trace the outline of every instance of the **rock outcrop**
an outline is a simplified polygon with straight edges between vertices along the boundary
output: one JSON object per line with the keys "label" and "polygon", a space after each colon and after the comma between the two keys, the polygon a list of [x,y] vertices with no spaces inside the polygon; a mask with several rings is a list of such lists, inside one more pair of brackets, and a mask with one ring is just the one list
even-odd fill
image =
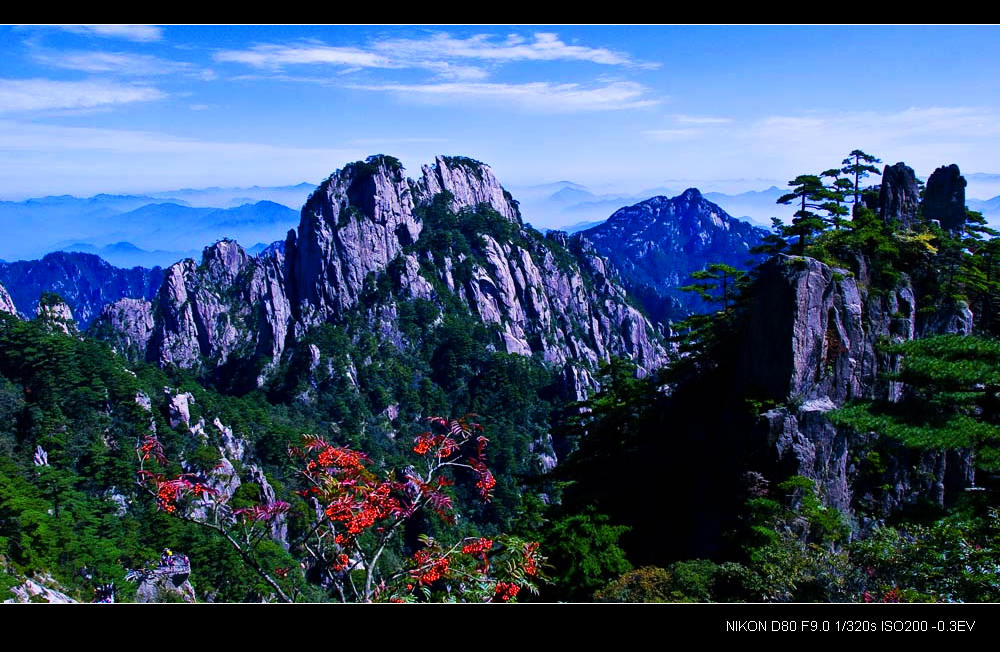
{"label": "rock outcrop", "polygon": [[36,318],[43,322],[48,328],[60,331],[66,334],[75,334],[77,330],[71,309],[59,296],[51,294],[43,294],[35,310]]}
{"label": "rock outcrop", "polygon": [[4,286],[0,283],[0,312],[14,315],[18,315],[18,311],[11,298]]}
{"label": "rock outcrop", "polygon": [[[406,339],[395,322],[396,302],[420,298],[443,305],[444,294],[454,295],[485,323],[495,325],[497,350],[525,355],[537,354],[554,365],[580,367],[572,376],[587,386],[598,363],[616,355],[631,357],[646,372],[665,363],[667,351],[659,335],[642,313],[628,304],[624,290],[596,249],[583,238],[570,243],[547,239],[523,224],[516,203],[497,181],[489,167],[468,158],[438,157],[417,182],[406,178],[398,161],[384,155],[346,166],[322,183],[303,206],[299,228],[289,233],[283,251],[275,247],[251,258],[235,242],[221,241],[205,249],[200,265],[189,259],[169,267],[152,305],[119,301],[101,314],[100,331],[121,351],[143,350],[146,360],[190,368],[201,367],[232,378],[248,378],[250,387],[261,385],[288,348],[319,323],[341,323],[349,313],[360,311],[382,340],[406,347]],[[420,240],[426,213],[438,197],[447,197],[459,220],[469,210],[488,227],[491,219],[505,223],[475,236],[473,256],[453,252],[442,256]],[[396,288],[376,305],[360,301],[383,279]]]}
{"label": "rock outcrop", "polygon": [[123,298],[105,306],[92,326],[92,332],[110,343],[113,349],[127,357],[142,359],[145,355],[149,341],[152,336],[154,325],[152,305],[149,301],[143,299]]}
{"label": "rock outcrop", "polygon": [[197,602],[195,591],[187,575],[179,575],[157,574],[143,578],[139,583],[136,590],[136,603],[193,603]]}
{"label": "rock outcrop", "polygon": [[13,598],[4,598],[3,603],[23,603],[74,604],[78,602],[61,591],[51,588],[50,584],[55,584],[55,579],[45,575],[31,579],[27,579],[19,585],[9,588]]}
{"label": "rock outcrop", "polygon": [[937,168],[928,179],[922,206],[922,213],[925,219],[938,220],[943,228],[954,233],[960,233],[964,227],[966,216],[965,190],[968,182],[961,174],[957,164]]}
{"label": "rock outcrop", "polygon": [[879,195],[879,214],[886,223],[897,221],[902,229],[910,229],[915,225],[920,200],[918,183],[914,170],[904,163],[900,162],[891,166],[885,166],[882,176],[882,180]]}
{"label": "rock outcrop", "polygon": [[[960,306],[953,314],[937,319],[920,318],[918,300],[906,278],[890,292],[871,292],[866,283],[847,270],[835,269],[811,258],[780,256],[769,261],[761,268],[741,348],[740,372],[757,395],[770,397],[781,405],[762,414],[768,445],[773,451],[776,465],[787,473],[814,478],[827,504],[849,512],[856,493],[871,490],[857,481],[858,466],[857,451],[870,444],[865,438],[833,425],[826,414],[852,400],[899,400],[903,388],[884,377],[898,367],[898,357],[885,353],[880,343],[906,341],[915,337],[943,333],[970,333],[972,322],[968,308]],[[972,471],[968,459],[958,454],[920,453],[897,446],[893,456],[895,466],[887,473],[893,479],[880,494],[881,506],[887,511],[925,495],[945,501],[945,484],[950,481],[967,482]]]}

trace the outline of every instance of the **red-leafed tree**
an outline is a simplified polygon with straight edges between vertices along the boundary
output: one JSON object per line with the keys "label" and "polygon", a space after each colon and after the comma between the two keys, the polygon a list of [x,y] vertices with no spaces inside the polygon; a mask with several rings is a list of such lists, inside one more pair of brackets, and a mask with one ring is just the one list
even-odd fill
{"label": "red-leafed tree", "polygon": [[[396,566],[384,563],[384,554],[418,513],[429,512],[451,524],[456,519],[449,487],[455,482],[453,470],[473,478],[481,500],[489,501],[496,482],[486,463],[487,440],[480,426],[467,418],[451,419],[432,417],[429,430],[415,437],[413,450],[422,461],[399,472],[380,473],[372,469],[367,455],[308,434],[301,445],[288,450],[298,463],[303,486],[297,493],[309,503],[317,516],[290,548],[301,555],[299,572],[307,572],[339,600],[346,602],[450,600],[454,601],[501,602],[514,601],[523,589],[536,594],[543,560],[537,543],[502,534],[493,538],[467,537],[445,543],[421,534],[421,547]],[[274,591],[275,599],[292,603],[297,598],[289,577],[294,568],[267,569],[258,559],[256,547],[271,535],[271,523],[291,508],[288,502],[279,501],[240,509],[228,508],[225,498],[207,487],[204,480],[190,473],[172,477],[145,469],[152,460],[162,467],[167,462],[159,442],[151,435],[137,445],[140,483],[156,498],[158,508],[172,515],[213,530],[226,539]]]}

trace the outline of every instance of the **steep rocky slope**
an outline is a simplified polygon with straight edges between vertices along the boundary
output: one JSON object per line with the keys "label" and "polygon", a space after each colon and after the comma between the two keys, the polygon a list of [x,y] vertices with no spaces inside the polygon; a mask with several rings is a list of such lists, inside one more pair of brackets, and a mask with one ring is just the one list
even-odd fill
{"label": "steep rocky slope", "polygon": [[3,312],[11,314],[17,314],[17,309],[5,287],[0,283],[0,312]]}
{"label": "steep rocky slope", "polygon": [[778,401],[780,405],[763,414],[771,459],[788,472],[815,479],[827,504],[849,512],[858,499],[877,504],[886,512],[925,496],[943,504],[947,488],[954,492],[968,485],[972,468],[967,457],[955,454],[912,452],[886,442],[893,450],[887,475],[876,488],[863,482],[860,453],[875,443],[832,424],[826,414],[852,400],[873,399],[898,400],[903,387],[884,376],[898,367],[899,359],[882,351],[882,344],[947,333],[970,334],[974,316],[964,304],[946,311],[920,311],[925,306],[906,277],[890,292],[873,291],[867,279],[809,258],[793,258],[781,256],[763,265],[746,325],[739,368],[748,386],[760,396]]}
{"label": "steep rocky slope", "polygon": [[[283,253],[274,248],[254,259],[234,242],[222,241],[206,249],[200,264],[188,259],[170,267],[153,302],[121,300],[105,309],[95,328],[123,351],[142,352],[148,360],[190,368],[199,367],[230,376],[243,375],[261,385],[286,351],[318,324],[343,322],[350,314],[359,314],[384,340],[406,345],[395,319],[398,303],[420,299],[443,306],[454,301],[494,329],[496,350],[540,357],[564,369],[567,382],[578,394],[589,383],[596,363],[617,354],[633,359],[647,372],[666,361],[666,349],[645,316],[626,302],[626,294],[595,249],[583,240],[571,244],[557,234],[547,239],[523,224],[515,201],[499,184],[489,167],[470,159],[443,156],[423,168],[419,180],[407,179],[397,160],[381,156],[350,165],[332,175],[310,196],[303,209],[298,229],[288,234]],[[446,239],[464,232],[465,245],[444,246]]]}

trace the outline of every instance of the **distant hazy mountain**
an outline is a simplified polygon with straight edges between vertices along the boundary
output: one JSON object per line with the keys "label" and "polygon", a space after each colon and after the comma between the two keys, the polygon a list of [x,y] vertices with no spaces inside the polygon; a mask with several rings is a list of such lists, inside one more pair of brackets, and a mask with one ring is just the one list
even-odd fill
{"label": "distant hazy mountain", "polygon": [[86,243],[75,243],[59,248],[64,252],[76,252],[92,254],[98,256],[112,265],[120,268],[143,267],[149,268],[156,267],[166,267],[178,261],[188,258],[197,258],[201,255],[197,249],[185,250],[159,250],[148,251],[140,248],[129,242],[118,242],[99,248]]}
{"label": "distant hazy mountain", "polygon": [[304,182],[296,185],[271,187],[256,186],[237,188],[214,187],[201,189],[187,189],[173,190],[151,193],[152,197],[163,199],[180,199],[193,206],[200,207],[230,208],[265,201],[281,204],[296,211],[300,209],[312,191],[316,189],[316,184]]}
{"label": "distant hazy mountain", "polygon": [[992,227],[1000,229],[1000,195],[987,200],[967,199],[967,207],[972,210],[977,211],[982,213]]}
{"label": "distant hazy mountain", "polygon": [[[276,202],[263,200],[230,208],[193,206],[183,199],[160,200],[149,196],[99,195],[84,199],[66,196],[32,199],[21,202],[0,202],[0,220],[6,237],[0,239],[0,258],[10,260],[39,258],[47,253],[69,248],[98,254],[119,265],[167,265],[194,252],[200,252],[205,244],[226,238],[248,243],[261,242],[269,243],[284,237],[298,222],[299,212]],[[128,243],[138,251],[128,251],[117,243]],[[301,188],[301,202],[308,197],[307,188]],[[158,257],[142,256],[141,252],[159,253]]]}
{"label": "distant hazy mountain", "polygon": [[[600,223],[617,210],[640,202],[654,196],[671,196],[679,194],[678,190],[666,187],[655,187],[642,190],[637,193],[598,194],[581,185],[567,180],[554,183],[515,189],[524,215],[530,215],[534,222],[546,228],[562,230],[572,233]],[[732,194],[717,192],[706,192],[704,196],[721,207],[729,214],[766,227],[771,227],[771,217],[779,217],[786,220],[792,217],[794,207],[780,205],[775,202],[785,191],[775,186],[763,190]]]}

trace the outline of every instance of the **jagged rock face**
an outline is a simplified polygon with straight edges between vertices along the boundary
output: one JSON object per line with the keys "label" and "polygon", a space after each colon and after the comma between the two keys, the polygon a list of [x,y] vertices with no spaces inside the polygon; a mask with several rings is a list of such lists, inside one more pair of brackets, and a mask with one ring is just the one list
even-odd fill
{"label": "jagged rock face", "polygon": [[286,242],[289,276],[294,279],[293,308],[301,323],[307,326],[337,317],[356,303],[368,274],[380,272],[401,252],[404,245],[417,241],[421,228],[413,214],[415,204],[409,181],[402,175],[402,169],[382,157],[373,164],[354,164],[327,179],[306,202],[297,234],[290,234]]}
{"label": "jagged rock face", "polygon": [[[753,393],[786,404],[762,414],[768,443],[774,450],[778,464],[788,472],[815,479],[827,504],[849,511],[852,499],[851,445],[864,445],[855,434],[833,426],[825,414],[853,399],[899,400],[903,387],[884,378],[886,373],[898,370],[899,358],[882,352],[879,341],[898,342],[938,333],[971,333],[972,319],[967,307],[935,317],[918,317],[919,307],[913,289],[906,278],[893,292],[871,293],[846,270],[834,269],[811,258],[778,256],[763,265],[753,294],[756,298],[747,317],[741,349],[740,372]],[[906,451],[899,447],[899,460],[895,490],[884,498],[887,511],[920,494],[943,498],[945,475],[963,478],[970,474],[969,460],[960,456]]]}
{"label": "jagged rock face", "polygon": [[151,300],[162,283],[163,271],[159,268],[147,269],[141,268],[123,269],[114,267],[94,254],[55,252],[45,256],[40,260],[0,263],[0,283],[6,285],[14,302],[22,314],[30,315],[43,292],[52,292],[62,296],[77,320],[80,329],[86,329],[98,316],[105,305],[124,297]]}
{"label": "jagged rock face", "polygon": [[152,335],[148,339],[146,358],[162,365],[171,364],[190,368],[205,363],[211,368],[225,365],[232,356],[247,361],[259,357],[271,365],[279,358],[284,348],[291,311],[285,288],[283,255],[278,250],[254,259],[233,241],[221,241],[204,250],[202,263],[199,267],[190,259],[175,264],[167,270],[163,285],[156,298]]}
{"label": "jagged rock face", "polygon": [[959,167],[955,164],[937,168],[931,175],[927,181],[922,209],[924,218],[932,220],[938,220],[943,228],[954,233],[960,233],[964,226],[966,214],[965,189],[967,185],[966,179],[961,175]]}
{"label": "jagged rock face", "polygon": [[[674,299],[686,310],[705,311],[706,305],[691,293],[682,292],[678,288],[691,283],[691,274],[706,267],[710,263],[724,263],[740,269],[746,269],[756,263],[759,257],[751,254],[750,249],[763,243],[768,231],[731,217],[720,207],[704,198],[697,189],[693,188],[674,198],[659,196],[617,211],[603,224],[582,232],[583,236],[592,242],[597,251],[618,268],[629,289],[637,291],[649,313],[665,312],[663,307],[654,305],[657,299]],[[652,289],[653,293],[641,292],[642,288]]]}
{"label": "jagged rock face", "polygon": [[19,314],[10,296],[4,286],[0,284],[0,312],[16,315]]}
{"label": "jagged rock face", "polygon": [[[548,242],[521,222],[517,207],[487,166],[468,159],[438,157],[417,182],[406,179],[397,160],[374,156],[364,163],[354,163],[328,178],[306,202],[297,232],[290,232],[283,251],[274,248],[252,259],[234,242],[223,241],[205,249],[200,266],[187,259],[168,268],[152,307],[151,335],[124,311],[142,312],[141,306],[118,303],[102,323],[119,323],[117,342],[139,348],[145,340],[145,358],[158,363],[226,370],[232,375],[252,372],[258,385],[280,360],[286,346],[315,325],[342,319],[347,311],[357,308],[366,288],[392,265],[398,297],[438,301],[437,280],[487,323],[498,325],[501,350],[524,355],[539,353],[553,365],[579,364],[587,368],[571,374],[574,383],[593,384],[591,372],[599,362],[617,354],[634,359],[642,371],[650,371],[666,362],[666,351],[646,317],[626,303],[625,293],[594,247],[578,237],[568,247]],[[412,248],[422,234],[421,211],[443,192],[450,193],[453,210],[474,209],[485,204],[514,224],[519,236],[512,242],[482,234],[481,254],[474,262],[448,256],[439,267],[431,253],[423,260]],[[407,345],[396,323],[395,298],[366,309],[371,326],[383,341]],[[472,263],[469,278],[455,279],[454,266]]]}
{"label": "jagged rock face", "polygon": [[417,187],[421,202],[429,202],[436,195],[444,191],[450,192],[454,198],[453,208],[457,210],[463,207],[473,207],[483,203],[489,204],[496,211],[513,222],[520,223],[520,214],[517,206],[509,194],[502,187],[489,167],[477,161],[462,157],[436,156],[434,165],[421,167],[423,176]]}
{"label": "jagged rock face", "polygon": [[526,355],[540,353],[545,361],[560,367],[582,365],[586,368],[568,376],[574,381],[566,387],[581,399],[586,393],[583,388],[594,383],[586,369],[594,369],[613,355],[628,357],[637,363],[640,373],[645,374],[666,363],[666,353],[649,321],[638,310],[627,304],[623,288],[615,282],[604,261],[585,239],[575,239],[568,251],[575,257],[576,265],[560,264],[551,250],[540,241],[524,238],[530,245],[501,242],[484,234],[485,264],[473,264],[470,281],[457,284],[450,274],[451,260],[439,271],[439,279],[446,284],[485,322],[498,325],[505,352]]}
{"label": "jagged rock face", "polygon": [[149,341],[153,333],[154,323],[152,305],[149,301],[142,299],[123,298],[104,307],[92,326],[93,331],[111,344],[112,348],[128,357],[144,359]]}
{"label": "jagged rock face", "polygon": [[913,169],[903,163],[898,163],[884,168],[879,196],[879,214],[884,222],[898,221],[901,227],[907,229],[912,228],[915,222],[920,199],[918,183]]}

